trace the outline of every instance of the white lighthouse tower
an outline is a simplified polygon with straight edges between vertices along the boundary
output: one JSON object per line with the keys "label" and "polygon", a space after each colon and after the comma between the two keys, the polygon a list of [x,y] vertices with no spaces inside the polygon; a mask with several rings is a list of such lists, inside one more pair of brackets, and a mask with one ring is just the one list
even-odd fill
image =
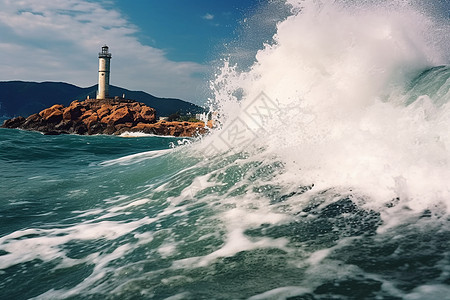
{"label": "white lighthouse tower", "polygon": [[99,71],[98,86],[97,99],[106,99],[109,95],[109,90],[110,68],[110,60],[112,56],[108,51],[109,47],[105,44],[102,48],[102,50],[99,54]]}

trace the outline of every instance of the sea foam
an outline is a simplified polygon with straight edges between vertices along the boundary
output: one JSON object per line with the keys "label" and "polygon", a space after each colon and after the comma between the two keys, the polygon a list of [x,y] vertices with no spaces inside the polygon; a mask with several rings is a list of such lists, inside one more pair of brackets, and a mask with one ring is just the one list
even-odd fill
{"label": "sea foam", "polygon": [[[360,193],[369,197],[368,207],[381,207],[398,197],[410,208],[419,211],[439,203],[444,204],[449,213],[450,191],[447,180],[450,176],[450,106],[448,97],[449,83],[444,79],[439,87],[415,89],[413,84],[422,72],[436,66],[448,64],[449,35],[442,37],[442,32],[449,32],[449,23],[435,18],[422,7],[414,6],[403,1],[351,3],[347,1],[288,1],[293,14],[278,24],[273,43],[267,44],[259,51],[251,68],[243,71],[226,61],[213,82],[214,102],[221,118],[222,129],[215,135],[205,140],[204,144],[222,151],[263,147],[267,159],[280,158],[287,170],[278,179],[281,184],[314,184],[315,191],[336,188]],[[265,113],[263,122],[257,122],[249,110]],[[271,111],[260,102],[262,91],[271,105]],[[241,139],[226,137],[241,132]],[[438,74],[428,80],[435,81]]]}

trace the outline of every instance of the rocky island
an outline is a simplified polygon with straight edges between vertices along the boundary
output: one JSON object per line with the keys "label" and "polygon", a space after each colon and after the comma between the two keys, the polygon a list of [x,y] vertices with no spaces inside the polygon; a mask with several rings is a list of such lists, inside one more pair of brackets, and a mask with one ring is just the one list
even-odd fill
{"label": "rocky island", "polygon": [[17,117],[12,119],[6,120],[1,127],[6,128],[17,128],[27,130],[39,131],[45,134],[68,134],[91,135],[98,134],[119,135],[126,132],[140,132],[149,134],[185,137],[192,137],[198,135],[205,134],[208,130],[204,122],[193,122],[161,121],[157,122],[155,109],[148,106],[143,103],[131,100],[116,98],[114,99],[87,99],[83,101],[76,100],[70,103],[67,107],[57,104],[27,117]]}
{"label": "rocky island", "polygon": [[87,99],[83,101],[74,100],[67,107],[57,104],[31,115],[26,118],[18,117],[4,121],[2,128],[17,128],[27,130],[31,130],[53,135],[64,134],[94,135],[98,134],[119,135],[126,132],[138,132],[150,134],[186,137],[190,137],[207,133],[207,128],[203,122],[189,122],[163,121],[157,122],[155,109],[143,103],[119,97],[113,97],[109,96],[110,61],[112,57],[108,46],[104,45],[98,55],[99,60],[98,79],[98,87],[96,99]]}

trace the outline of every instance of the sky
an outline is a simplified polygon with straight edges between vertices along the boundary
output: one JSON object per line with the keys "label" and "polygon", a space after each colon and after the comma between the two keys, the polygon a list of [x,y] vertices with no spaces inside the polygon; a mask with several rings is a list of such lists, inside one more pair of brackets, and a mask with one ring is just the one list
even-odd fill
{"label": "sky", "polygon": [[0,81],[20,80],[41,82],[46,81],[66,82],[83,87],[91,86],[97,83],[98,53],[104,44],[108,45],[112,54],[110,84],[133,90],[141,90],[159,97],[173,97],[199,104],[204,103],[206,99],[208,82],[214,72],[215,62],[222,57],[227,50],[227,45],[239,38],[240,29],[248,18],[266,1],[264,0],[107,0],[0,0]]}
{"label": "sky", "polygon": [[[275,31],[276,23],[286,17],[289,11],[283,0],[0,0],[0,81],[20,80],[41,82],[46,81],[67,82],[84,88],[97,84],[98,68],[98,53],[104,44],[108,45],[112,54],[110,84],[132,90],[143,91],[159,97],[173,97],[199,104],[204,104],[209,95],[208,83],[219,65],[218,61],[228,56],[239,58],[250,65],[254,59],[256,50],[262,48],[264,42],[269,42]],[[432,0],[446,19],[450,17],[450,0]],[[408,0],[421,2],[425,0]]]}

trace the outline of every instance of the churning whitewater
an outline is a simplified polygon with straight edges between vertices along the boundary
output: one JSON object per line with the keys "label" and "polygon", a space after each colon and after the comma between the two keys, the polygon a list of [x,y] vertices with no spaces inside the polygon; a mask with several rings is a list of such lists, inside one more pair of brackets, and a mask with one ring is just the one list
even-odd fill
{"label": "churning whitewater", "polygon": [[440,15],[432,5],[405,1],[367,1],[357,4],[347,1],[301,1],[287,0],[291,14],[278,23],[272,41],[262,45],[249,68],[227,58],[211,83],[212,97],[209,101],[217,127],[209,136],[190,141],[167,137],[47,136],[36,133],[5,129],[0,130],[1,197],[0,204],[0,299],[376,299],[446,299],[450,293],[450,90],[449,19]]}

